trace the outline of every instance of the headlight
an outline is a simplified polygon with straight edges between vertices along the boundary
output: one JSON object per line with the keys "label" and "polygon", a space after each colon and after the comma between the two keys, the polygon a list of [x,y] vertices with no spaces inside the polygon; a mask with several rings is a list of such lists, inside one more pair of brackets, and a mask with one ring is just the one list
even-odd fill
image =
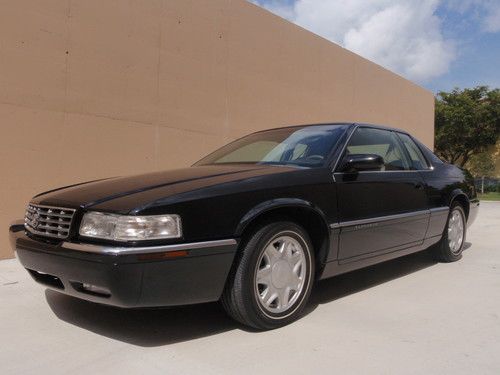
{"label": "headlight", "polygon": [[182,234],[180,217],[176,215],[133,216],[109,214],[94,212],[89,212],[84,215],[80,227],[79,234],[82,236],[120,241],[130,241],[179,238]]}

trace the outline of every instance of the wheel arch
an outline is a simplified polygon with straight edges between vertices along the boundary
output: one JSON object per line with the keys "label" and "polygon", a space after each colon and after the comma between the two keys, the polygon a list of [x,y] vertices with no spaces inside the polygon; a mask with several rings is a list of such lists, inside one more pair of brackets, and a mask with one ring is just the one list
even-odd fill
{"label": "wheel arch", "polygon": [[466,193],[464,192],[460,189],[456,189],[450,194],[449,205],[450,209],[451,207],[454,202],[459,202],[462,206],[465,212],[466,218],[467,219],[468,219],[470,210],[470,201]]}
{"label": "wheel arch", "polygon": [[289,220],[298,224],[304,228],[308,234],[313,244],[316,261],[316,272],[319,273],[327,258],[330,246],[330,233],[326,218],[323,212],[311,203],[302,199],[290,198],[283,198],[264,202],[251,209],[241,220],[236,231],[236,236],[241,237],[243,241],[245,236],[253,232],[259,226],[277,220]]}

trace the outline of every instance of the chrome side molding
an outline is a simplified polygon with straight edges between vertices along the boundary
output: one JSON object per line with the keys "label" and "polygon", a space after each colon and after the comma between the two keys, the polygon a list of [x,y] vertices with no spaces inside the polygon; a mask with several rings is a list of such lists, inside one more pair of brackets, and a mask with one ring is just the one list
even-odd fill
{"label": "chrome side molding", "polygon": [[449,212],[450,208],[447,206],[442,206],[444,207],[439,207],[430,209],[431,215],[432,213],[445,212]]}
{"label": "chrome side molding", "polygon": [[329,224],[331,229],[336,229],[345,227],[356,226],[362,226],[366,225],[367,227],[371,224],[400,219],[417,216],[430,215],[434,213],[445,212],[449,212],[449,207],[446,206],[442,207],[416,211],[407,213],[398,214],[372,218],[341,222]]}

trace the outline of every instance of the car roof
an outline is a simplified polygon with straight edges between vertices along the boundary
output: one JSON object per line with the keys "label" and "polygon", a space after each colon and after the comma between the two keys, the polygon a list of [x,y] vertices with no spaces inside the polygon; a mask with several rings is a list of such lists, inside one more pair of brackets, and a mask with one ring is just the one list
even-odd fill
{"label": "car roof", "polygon": [[367,123],[355,123],[352,125],[355,125],[363,127],[368,127],[378,129],[386,130],[395,131],[400,133],[409,134],[407,131],[402,129],[388,126],[384,125],[373,124]]}
{"label": "car roof", "polygon": [[359,127],[357,126],[364,127],[368,127],[378,129],[394,131],[406,134],[410,134],[407,131],[397,128],[381,125],[368,123],[354,122],[334,122],[328,123],[320,123],[306,124],[286,126],[267,129],[265,129],[252,133],[254,134],[268,131],[286,129],[300,128],[304,128],[322,126],[340,126]]}

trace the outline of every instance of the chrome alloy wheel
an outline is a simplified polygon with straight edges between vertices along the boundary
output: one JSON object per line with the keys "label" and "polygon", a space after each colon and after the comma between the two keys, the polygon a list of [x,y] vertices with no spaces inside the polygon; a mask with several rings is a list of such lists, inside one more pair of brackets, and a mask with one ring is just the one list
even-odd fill
{"label": "chrome alloy wheel", "polygon": [[286,235],[278,235],[266,245],[257,263],[257,269],[255,275],[255,293],[261,307],[264,311],[276,314],[284,313],[291,308],[301,295],[305,284],[307,273],[306,255],[303,247],[301,243],[293,237]]}
{"label": "chrome alloy wheel", "polygon": [[448,241],[449,247],[452,253],[456,254],[460,252],[464,238],[464,218],[459,209],[454,209],[451,214],[448,223]]}

